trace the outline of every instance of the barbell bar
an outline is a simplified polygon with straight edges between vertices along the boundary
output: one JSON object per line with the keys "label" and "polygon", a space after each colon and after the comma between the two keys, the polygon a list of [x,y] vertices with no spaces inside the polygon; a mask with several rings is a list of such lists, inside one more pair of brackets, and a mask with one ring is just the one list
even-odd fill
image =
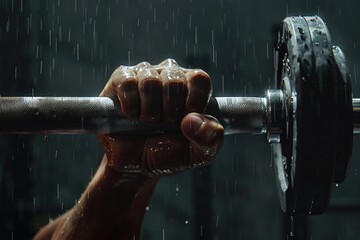
{"label": "barbell bar", "polygon": [[[360,134],[360,98],[353,98],[349,74],[344,55],[340,48],[332,45],[327,27],[320,17],[299,17],[286,17],[279,32],[275,62],[275,88],[267,90],[264,97],[212,97],[204,112],[217,118],[224,127],[225,135],[244,134],[266,134],[266,139],[270,144],[281,209],[288,214],[319,214],[325,210],[330,200],[333,184],[342,182],[346,177],[351,157],[353,134]],[[125,134],[157,134],[179,131],[179,123],[160,123],[150,124],[126,118],[121,112],[118,101],[107,97],[0,97],[0,134],[33,134],[37,133],[50,134],[75,134],[98,133]]]}
{"label": "barbell bar", "polygon": [[[180,131],[178,123],[146,123],[127,118],[122,112],[117,99],[113,99],[106,97],[0,97],[0,134],[95,134],[99,133],[122,134],[157,134]],[[269,127],[274,121],[274,108],[281,107],[282,102],[279,95],[278,102],[274,103],[274,94],[281,94],[281,90],[267,90],[266,93],[271,99],[264,97],[212,97],[205,111],[205,113],[216,117],[223,126],[225,135],[247,134],[265,134],[270,132]],[[360,134],[360,98],[354,98],[352,102],[353,106],[353,134]],[[270,100],[273,105],[269,105]],[[273,142],[270,138],[268,142]]]}

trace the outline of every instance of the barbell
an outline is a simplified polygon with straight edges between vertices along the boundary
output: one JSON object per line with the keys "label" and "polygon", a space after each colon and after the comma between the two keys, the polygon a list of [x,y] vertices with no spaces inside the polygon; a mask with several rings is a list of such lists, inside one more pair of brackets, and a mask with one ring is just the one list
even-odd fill
{"label": "barbell", "polygon": [[[212,97],[204,113],[215,116],[225,128],[225,135],[249,133],[254,134],[266,134],[266,139],[270,145],[281,207],[283,211],[289,214],[319,214],[325,210],[330,200],[333,184],[342,182],[346,177],[351,157],[353,134],[360,134],[360,98],[353,100],[349,74],[344,55],[340,48],[331,44],[329,32],[321,17],[285,17],[278,38],[275,60],[275,88],[267,90],[264,97]],[[121,113],[118,101],[104,97],[0,97],[0,133],[6,134],[61,133],[77,133],[154,134],[179,131],[179,123],[164,123],[150,124],[128,119]]]}

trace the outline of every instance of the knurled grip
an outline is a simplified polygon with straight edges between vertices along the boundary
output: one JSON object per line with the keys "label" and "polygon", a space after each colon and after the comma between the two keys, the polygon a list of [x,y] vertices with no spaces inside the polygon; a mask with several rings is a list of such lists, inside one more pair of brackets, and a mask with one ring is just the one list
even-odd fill
{"label": "knurled grip", "polygon": [[[121,112],[118,101],[105,97],[0,97],[0,133],[26,133],[30,134],[37,133],[74,134],[97,133],[130,134],[153,134],[179,131],[179,123],[155,123],[149,124],[142,122],[129,119]],[[263,98],[249,97],[221,97],[211,99],[205,113],[213,116],[218,119],[225,129],[225,134],[252,133],[262,133],[266,131],[265,122],[266,106]]]}

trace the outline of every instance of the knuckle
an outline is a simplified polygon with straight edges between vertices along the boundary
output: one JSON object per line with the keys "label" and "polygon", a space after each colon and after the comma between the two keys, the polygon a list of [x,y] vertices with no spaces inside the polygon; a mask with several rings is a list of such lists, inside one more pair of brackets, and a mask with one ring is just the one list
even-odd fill
{"label": "knuckle", "polygon": [[144,82],[150,80],[160,80],[160,76],[158,72],[154,68],[150,67],[142,69],[137,73],[137,74],[139,81]]}
{"label": "knuckle", "polygon": [[179,66],[177,62],[175,62],[177,61],[171,58],[169,58],[165,59],[162,63],[161,61],[160,65],[167,66]]}
{"label": "knuckle", "polygon": [[160,74],[161,78],[164,80],[169,80],[178,81],[182,82],[186,80],[185,74],[184,73],[181,68],[177,67],[179,66],[175,66],[173,67],[167,67],[162,70]]}
{"label": "knuckle", "polygon": [[196,74],[201,75],[205,77],[210,78],[209,74],[203,70],[201,69],[193,69],[194,74]]}
{"label": "knuckle", "polygon": [[134,67],[134,71],[137,73],[142,70],[147,68],[151,67],[151,64],[149,62],[145,61],[144,61],[142,62],[141,62]]}
{"label": "knuckle", "polygon": [[122,67],[115,70],[110,79],[111,83],[111,87],[112,87],[115,89],[121,86],[122,84],[130,82],[137,82],[137,78],[134,72],[131,68],[127,67]]}

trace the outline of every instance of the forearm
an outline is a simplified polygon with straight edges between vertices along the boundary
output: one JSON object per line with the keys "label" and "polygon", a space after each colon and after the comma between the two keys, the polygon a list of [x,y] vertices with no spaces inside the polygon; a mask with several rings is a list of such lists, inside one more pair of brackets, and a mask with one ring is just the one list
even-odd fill
{"label": "forearm", "polygon": [[147,206],[157,182],[159,178],[148,178],[143,175],[134,173],[128,174],[117,172],[107,166],[105,156],[102,163],[93,179],[83,194],[79,201],[71,210],[67,217],[61,219],[53,233],[53,239],[124,239],[128,240],[139,239],[140,232],[146,206]]}

